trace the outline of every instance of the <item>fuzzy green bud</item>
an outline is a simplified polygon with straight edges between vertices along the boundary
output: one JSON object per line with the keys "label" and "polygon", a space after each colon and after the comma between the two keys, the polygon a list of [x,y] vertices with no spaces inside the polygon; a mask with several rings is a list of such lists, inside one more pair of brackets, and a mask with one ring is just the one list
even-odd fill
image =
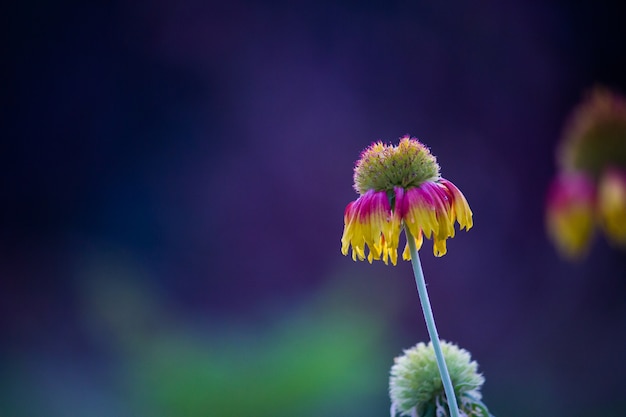
{"label": "fuzzy green bud", "polygon": [[[420,342],[415,346],[404,351],[403,355],[396,358],[391,369],[390,385],[389,389],[392,405],[392,417],[399,413],[403,416],[450,416],[443,386],[432,343],[426,344]],[[468,417],[472,416],[489,417],[489,413],[486,406],[480,401],[482,396],[480,390],[484,382],[484,377],[477,372],[478,364],[472,360],[469,352],[451,343],[442,341],[441,346],[460,410]]]}
{"label": "fuzzy green bud", "polygon": [[397,187],[406,189],[419,186],[427,181],[436,181],[440,175],[440,170],[435,157],[430,153],[429,149],[415,138],[407,136],[400,139],[398,146],[386,145],[381,142],[374,143],[364,151],[356,165],[354,173],[354,188],[361,196],[370,190],[381,191],[389,191]]}

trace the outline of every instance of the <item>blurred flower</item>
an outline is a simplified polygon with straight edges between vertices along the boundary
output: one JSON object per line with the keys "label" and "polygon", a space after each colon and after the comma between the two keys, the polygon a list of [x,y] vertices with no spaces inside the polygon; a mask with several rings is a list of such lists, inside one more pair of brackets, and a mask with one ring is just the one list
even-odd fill
{"label": "blurred flower", "polygon": [[[363,152],[354,170],[354,187],[361,197],[347,205],[344,215],[345,224],[342,239],[342,253],[347,256],[348,250],[352,246],[352,258],[362,260],[366,258],[365,251],[366,245],[369,250],[367,258],[370,263],[374,260],[383,260],[387,265],[389,258],[394,266],[397,262],[397,250],[402,227],[407,227],[415,238],[417,249],[421,247],[424,237],[433,239],[433,251],[436,257],[446,254],[446,240],[455,235],[454,221],[467,230],[472,227],[472,213],[464,196],[452,183],[440,177],[437,160],[424,145],[416,139],[404,136],[398,146],[386,145],[381,142],[374,143]],[[407,244],[402,259],[411,260]]]}
{"label": "blurred flower", "polygon": [[560,172],[552,184],[547,196],[546,219],[548,234],[561,254],[570,259],[581,258],[586,252],[590,242],[596,222],[600,225],[611,242],[626,246],[626,99],[606,89],[598,87],[592,90],[581,104],[575,108],[566,125],[557,153],[557,163]]}
{"label": "blurred flower", "polygon": [[[403,416],[436,416],[441,417],[449,415],[446,399],[432,343],[426,345],[420,342],[416,346],[404,351],[403,355],[396,358],[391,369],[390,385],[389,389],[392,405],[390,414],[394,417],[398,412]],[[480,401],[482,397],[480,390],[484,382],[484,377],[477,372],[478,364],[472,360],[469,352],[451,343],[442,341],[442,350],[450,375],[461,414],[467,416],[490,416],[487,407]]]}
{"label": "blurred flower", "polygon": [[546,220],[549,235],[560,252],[568,258],[575,258],[586,252],[594,227],[595,188],[593,182],[584,174],[569,173],[559,175],[552,183],[548,193]]}

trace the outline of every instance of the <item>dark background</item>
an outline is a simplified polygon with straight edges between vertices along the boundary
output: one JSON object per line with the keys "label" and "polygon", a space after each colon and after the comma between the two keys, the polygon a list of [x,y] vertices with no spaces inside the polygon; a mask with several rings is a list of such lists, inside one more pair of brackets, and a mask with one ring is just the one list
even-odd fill
{"label": "dark background", "polygon": [[550,2],[498,1],[464,2],[310,1],[280,2],[166,0],[104,3],[26,2],[5,6],[0,171],[0,416],[107,416],[388,416],[387,376],[393,357],[417,342],[428,340],[408,262],[394,267],[353,262],[339,252],[345,204],[354,199],[351,170],[361,150],[375,140],[392,141],[407,133],[421,138],[438,158],[443,174],[464,192],[474,212],[475,228],[450,240],[446,257],[433,258],[429,241],[420,252],[441,337],[469,350],[485,375],[484,400],[496,416],[620,416],[626,408],[626,257],[597,234],[588,257],[577,263],[562,261],[546,237],[543,218],[546,188],[555,172],[554,151],[567,115],[588,89],[597,83],[626,92],[626,13],[616,2]]}

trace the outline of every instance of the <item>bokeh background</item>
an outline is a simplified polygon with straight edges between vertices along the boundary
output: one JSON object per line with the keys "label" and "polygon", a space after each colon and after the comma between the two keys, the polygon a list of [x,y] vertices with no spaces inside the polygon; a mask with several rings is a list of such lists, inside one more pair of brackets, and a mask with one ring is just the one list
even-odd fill
{"label": "bokeh background", "polygon": [[439,159],[443,174],[465,193],[475,214],[475,228],[450,240],[446,257],[434,258],[427,242],[421,258],[441,336],[469,350],[486,377],[483,398],[495,416],[622,416],[626,407],[626,256],[597,235],[587,258],[575,264],[561,260],[544,233],[544,194],[555,171],[554,150],[567,115],[586,90],[597,83],[626,92],[625,9],[616,2],[446,1],[282,1],[140,0],[124,2],[17,2],[5,9],[0,167],[0,416],[10,417],[388,416],[388,373],[394,356],[427,337],[409,264],[392,267],[355,263],[339,254],[344,206],[357,196],[352,189],[352,168],[361,150],[375,140],[394,141],[407,133],[421,138]]}

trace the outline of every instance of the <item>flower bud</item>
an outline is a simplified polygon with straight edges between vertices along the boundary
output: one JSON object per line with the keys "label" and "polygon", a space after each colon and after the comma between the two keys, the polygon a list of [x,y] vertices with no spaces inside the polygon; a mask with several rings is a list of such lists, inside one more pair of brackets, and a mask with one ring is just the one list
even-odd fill
{"label": "flower bud", "polygon": [[[442,382],[433,347],[432,342],[427,345],[421,342],[415,346],[404,351],[404,354],[396,358],[391,369],[390,386],[389,390],[392,404],[391,415],[395,417],[399,412],[401,416],[450,416]],[[451,343],[442,341],[441,345],[444,357],[450,376],[460,411],[462,415],[488,417],[489,413],[486,406],[482,403],[480,390],[484,382],[484,377],[477,372],[478,364],[472,360],[469,352]]]}

